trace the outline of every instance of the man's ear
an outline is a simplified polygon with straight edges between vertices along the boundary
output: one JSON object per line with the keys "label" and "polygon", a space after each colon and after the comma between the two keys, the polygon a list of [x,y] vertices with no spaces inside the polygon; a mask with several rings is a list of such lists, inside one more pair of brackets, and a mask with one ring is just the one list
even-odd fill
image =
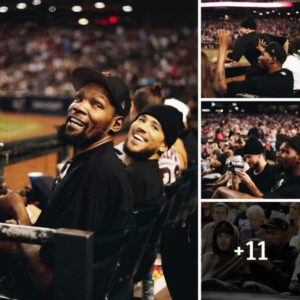
{"label": "man's ear", "polygon": [[120,131],[124,123],[124,117],[122,116],[115,116],[110,129],[112,132],[116,133]]}
{"label": "man's ear", "polygon": [[158,149],[161,154],[167,151],[168,150],[168,146],[167,146],[166,142],[163,142],[159,148],[160,149]]}

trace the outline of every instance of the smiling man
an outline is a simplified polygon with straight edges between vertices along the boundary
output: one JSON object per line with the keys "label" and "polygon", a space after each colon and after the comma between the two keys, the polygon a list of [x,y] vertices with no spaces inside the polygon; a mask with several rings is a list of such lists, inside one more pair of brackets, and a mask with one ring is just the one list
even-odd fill
{"label": "smiling man", "polygon": [[173,107],[166,105],[154,105],[148,107],[141,113],[135,119],[131,126],[124,144],[124,149],[125,155],[123,161],[127,167],[126,170],[132,187],[134,199],[134,206],[140,206],[152,204],[158,201],[164,190],[162,176],[159,169],[158,160],[161,155],[171,147],[178,137],[183,128],[182,117],[182,113]]}
{"label": "smiling man", "polygon": [[[67,174],[62,178],[57,177],[48,208],[43,211],[36,224],[38,226],[54,228],[71,228],[94,231],[95,236],[107,234],[126,228],[130,224],[133,204],[131,190],[124,167],[116,155],[112,142],[114,134],[120,130],[124,121],[124,117],[129,113],[131,102],[128,87],[119,77],[113,74],[104,72],[101,73],[89,68],[76,68],[72,75],[72,83],[78,93],[69,107],[66,121],[58,130],[58,137],[74,147],[74,158],[63,167]],[[31,245],[22,244],[17,252],[19,256],[25,263],[31,284],[28,284],[28,280],[20,280],[21,285],[13,290],[21,290],[22,299],[29,294],[28,299],[48,299],[53,276],[52,267],[53,256],[50,248]],[[0,206],[1,214],[11,217],[19,224],[31,225],[30,220],[26,212],[23,198],[10,191],[4,196],[0,196]],[[38,290],[46,291],[46,295],[33,296],[33,286]],[[13,249],[6,249],[6,253],[12,253]]]}

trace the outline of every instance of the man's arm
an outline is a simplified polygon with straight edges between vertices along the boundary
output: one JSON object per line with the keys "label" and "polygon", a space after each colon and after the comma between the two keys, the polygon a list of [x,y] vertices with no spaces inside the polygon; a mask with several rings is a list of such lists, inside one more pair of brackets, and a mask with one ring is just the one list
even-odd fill
{"label": "man's arm", "polygon": [[241,170],[237,170],[235,171],[238,176],[246,185],[250,191],[252,195],[256,197],[260,197],[262,198],[264,194],[262,193],[252,180],[247,173]]}
{"label": "man's arm", "polygon": [[[6,242],[0,242],[0,251],[9,255],[19,258],[25,262],[27,269],[29,275],[34,285],[37,289],[45,291],[49,288],[52,282],[53,276],[52,272],[41,260],[40,256],[40,252],[41,246],[22,243]],[[9,215],[14,219],[9,221],[8,223],[31,226],[32,225],[25,206],[24,199],[19,195],[11,191],[10,191],[5,195],[0,197],[0,209],[5,215]]]}
{"label": "man's arm", "polygon": [[242,199],[257,198],[245,193],[243,193],[236,191],[230,189],[226,187],[219,187],[214,193],[212,197],[214,199]]}
{"label": "man's arm", "polygon": [[227,30],[223,29],[221,29],[217,31],[218,35],[219,45],[218,57],[216,66],[215,77],[215,83],[218,88],[224,93],[228,92],[227,91],[227,86],[225,72],[225,67],[226,55],[231,38],[231,32]]}

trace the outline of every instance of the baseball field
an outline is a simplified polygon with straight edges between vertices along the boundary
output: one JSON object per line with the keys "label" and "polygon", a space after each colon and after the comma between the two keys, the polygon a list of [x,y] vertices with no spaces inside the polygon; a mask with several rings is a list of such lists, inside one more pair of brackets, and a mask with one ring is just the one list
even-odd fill
{"label": "baseball field", "polygon": [[[32,114],[6,113],[0,112],[0,142],[2,143],[40,136],[48,134],[55,133],[55,126],[60,124],[64,121],[64,117],[50,116]],[[20,190],[29,183],[28,177],[27,173],[35,171],[42,172],[47,175],[56,176],[56,154],[50,154],[50,155],[39,157],[38,158],[10,165],[4,168],[4,177],[7,184],[15,190]]]}

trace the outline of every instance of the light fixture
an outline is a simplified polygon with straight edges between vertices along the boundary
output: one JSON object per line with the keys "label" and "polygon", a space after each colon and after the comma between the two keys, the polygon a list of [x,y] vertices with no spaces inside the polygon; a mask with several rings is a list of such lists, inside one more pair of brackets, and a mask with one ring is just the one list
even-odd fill
{"label": "light fixture", "polygon": [[84,26],[89,24],[89,20],[85,18],[82,18],[78,20],[78,22],[79,24]]}
{"label": "light fixture", "polygon": [[82,11],[82,7],[78,5],[74,6],[72,8],[73,13],[74,12],[81,12]]}
{"label": "light fixture", "polygon": [[22,2],[21,2],[16,5],[17,9],[23,10],[21,9],[26,9],[27,5],[26,3]]}
{"label": "light fixture", "polygon": [[98,9],[102,9],[105,8],[105,4],[102,2],[97,2],[93,5]]}
{"label": "light fixture", "polygon": [[32,3],[32,4],[36,6],[41,4],[41,0],[33,0]]}
{"label": "light fixture", "polygon": [[8,11],[8,7],[6,6],[1,6],[0,9],[0,13],[6,13]]}
{"label": "light fixture", "polygon": [[132,12],[133,9],[132,6],[126,5],[122,7],[123,11],[126,12]]}
{"label": "light fixture", "polygon": [[52,13],[54,13],[56,11],[56,7],[54,6],[50,6],[49,8],[49,12]]}

